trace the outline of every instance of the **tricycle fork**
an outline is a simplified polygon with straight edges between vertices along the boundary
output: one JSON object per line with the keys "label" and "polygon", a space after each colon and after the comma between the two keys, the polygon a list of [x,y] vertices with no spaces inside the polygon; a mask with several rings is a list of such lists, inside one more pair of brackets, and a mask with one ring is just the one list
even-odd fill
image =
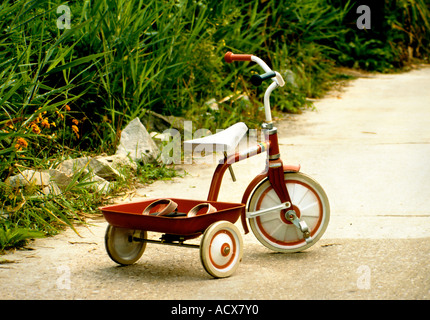
{"label": "tricycle fork", "polygon": [[305,221],[299,219],[295,211],[291,206],[292,202],[285,183],[284,176],[284,167],[280,156],[277,133],[277,129],[271,124],[265,124],[262,128],[266,128],[269,136],[270,145],[268,159],[268,178],[274,191],[275,191],[282,204],[288,204],[288,208],[282,208],[281,214],[283,214],[287,220],[297,227],[302,233],[307,243],[310,238],[310,231]]}
{"label": "tricycle fork", "polygon": [[265,129],[268,134],[269,138],[270,147],[268,151],[268,177],[271,184],[274,190],[282,203],[291,203],[290,197],[284,181],[284,172],[283,163],[280,157],[279,147],[278,140],[277,132],[277,128],[270,124],[264,124],[262,129]]}

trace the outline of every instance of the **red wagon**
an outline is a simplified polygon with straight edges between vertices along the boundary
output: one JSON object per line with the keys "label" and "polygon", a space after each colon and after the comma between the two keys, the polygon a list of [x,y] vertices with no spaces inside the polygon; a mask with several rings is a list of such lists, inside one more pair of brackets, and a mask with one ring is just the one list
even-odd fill
{"label": "red wagon", "polygon": [[[203,201],[171,198],[167,200],[177,204],[176,210],[164,215],[158,215],[166,204],[159,204],[167,199],[154,199],[125,204],[112,205],[100,208],[105,218],[109,224],[105,236],[106,249],[111,259],[122,265],[134,264],[144,253],[147,242],[161,244],[200,248],[200,258],[203,266],[208,273],[216,278],[229,276],[235,272],[242,258],[243,250],[243,242],[239,230],[234,224],[243,212],[244,204],[229,203],[214,201]],[[163,233],[159,241],[148,239],[147,231]],[[195,238],[203,235],[199,245],[185,243],[186,240]],[[196,207],[204,207],[191,217],[189,213]],[[214,210],[208,213],[204,212],[205,207],[211,206]],[[156,203],[148,213],[144,214],[145,209]]]}

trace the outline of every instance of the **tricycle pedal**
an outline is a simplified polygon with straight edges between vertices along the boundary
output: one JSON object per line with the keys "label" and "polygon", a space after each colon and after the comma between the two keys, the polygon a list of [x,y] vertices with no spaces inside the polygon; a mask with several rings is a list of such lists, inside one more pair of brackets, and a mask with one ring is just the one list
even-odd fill
{"label": "tricycle pedal", "polygon": [[288,210],[285,214],[285,218],[292,223],[301,231],[306,242],[307,243],[311,242],[310,232],[309,228],[304,220],[300,220],[297,216],[295,211],[293,210]]}

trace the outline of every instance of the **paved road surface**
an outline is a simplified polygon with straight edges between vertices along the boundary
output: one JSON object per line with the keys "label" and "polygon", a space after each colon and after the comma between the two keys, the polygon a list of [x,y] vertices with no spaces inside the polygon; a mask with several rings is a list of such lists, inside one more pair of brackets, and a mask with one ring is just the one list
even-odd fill
{"label": "paved road surface", "polygon": [[[91,229],[80,228],[82,237],[78,237],[70,230],[54,238],[37,240],[31,246],[36,250],[16,252],[2,257],[13,263],[0,264],[0,299],[289,299],[430,299],[430,293],[430,175],[430,67],[401,74],[369,76],[352,81],[344,91],[315,102],[316,111],[308,111],[276,124],[280,133],[281,153],[285,163],[300,163],[302,172],[309,174],[323,186],[329,197],[331,208],[331,221],[326,233],[319,242],[305,252],[296,254],[276,254],[261,246],[251,233],[244,236],[244,257],[237,272],[228,279],[212,280],[201,267],[198,250],[165,246],[151,245],[136,265],[118,268],[105,253],[103,239],[106,223],[102,220],[94,220]],[[206,199],[214,164],[203,164],[196,166],[183,166],[190,174],[183,178],[168,182],[158,182],[138,191],[133,201],[143,197],[174,197]],[[254,173],[262,170],[265,158],[261,155],[234,165],[238,182],[232,183],[227,173],[224,179],[219,200],[240,202],[242,193]]]}

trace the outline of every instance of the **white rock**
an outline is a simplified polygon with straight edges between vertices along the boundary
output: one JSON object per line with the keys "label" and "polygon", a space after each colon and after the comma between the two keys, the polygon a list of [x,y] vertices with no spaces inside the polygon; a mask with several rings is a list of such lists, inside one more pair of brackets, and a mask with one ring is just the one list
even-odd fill
{"label": "white rock", "polygon": [[16,188],[28,185],[33,185],[40,186],[43,193],[46,194],[50,194],[50,193],[58,195],[62,192],[49,172],[49,171],[24,170],[20,173],[14,176],[8,178],[6,181],[12,187]]}
{"label": "white rock", "polygon": [[52,182],[47,186],[43,187],[42,192],[47,195],[50,194],[58,195],[62,193],[62,190],[58,187],[56,183]]}
{"label": "white rock", "polygon": [[32,184],[42,186],[47,186],[50,184],[51,180],[49,173],[32,170],[25,170],[20,173],[14,176],[8,178],[6,181],[9,184],[13,187],[17,187],[25,185]]}
{"label": "white rock", "polygon": [[49,173],[52,182],[53,181],[54,181],[57,187],[64,191],[71,182],[72,180],[72,175],[69,175],[59,170],[55,169],[50,169],[46,171]]}
{"label": "white rock", "polygon": [[95,183],[91,186],[94,188],[98,191],[104,193],[108,193],[110,190],[110,183],[104,179],[99,176],[95,175],[91,175],[88,179],[88,181],[93,182]]}
{"label": "white rock", "polygon": [[146,129],[141,122],[139,118],[135,118],[122,130],[119,144],[116,153],[121,155],[129,156],[132,160],[137,161],[141,160],[145,163],[157,158],[159,150],[155,143],[150,136]]}
{"label": "white rock", "polygon": [[101,158],[96,158],[83,157],[79,158],[73,159],[63,161],[56,169],[68,175],[73,175],[82,170],[85,172],[90,172],[106,180],[114,180],[120,176],[120,173],[115,169],[106,161]]}
{"label": "white rock", "polygon": [[40,171],[32,170],[25,170],[18,174],[7,179],[6,183],[13,187],[20,187],[33,184],[41,187],[41,191],[46,194],[53,194],[57,195],[65,191],[72,181],[76,174],[83,173],[79,178],[79,182],[95,182],[89,186],[101,192],[107,193],[111,187],[109,181],[115,180],[119,178],[123,178],[116,168],[120,168],[127,166],[134,170],[137,170],[137,164],[124,155],[120,155],[89,157],[83,157],[74,159],[66,160],[59,164],[56,169],[52,169]]}
{"label": "white rock", "polygon": [[106,156],[100,156],[96,157],[97,160],[102,163],[113,168],[114,169],[118,170],[124,166],[129,167],[134,170],[138,169],[137,168],[137,164],[128,157],[122,154],[114,154],[116,155]]}

